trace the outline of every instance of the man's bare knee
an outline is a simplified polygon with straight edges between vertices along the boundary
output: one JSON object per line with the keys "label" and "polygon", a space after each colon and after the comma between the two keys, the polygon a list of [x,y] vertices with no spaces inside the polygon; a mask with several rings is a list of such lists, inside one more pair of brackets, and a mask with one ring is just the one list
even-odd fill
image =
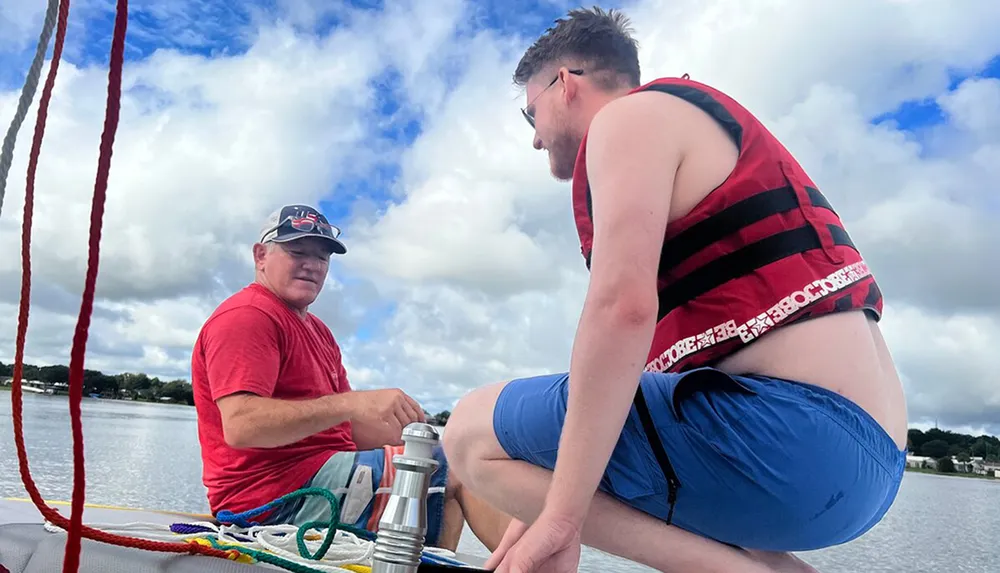
{"label": "man's bare knee", "polygon": [[449,467],[446,480],[445,495],[445,502],[449,501],[453,499],[458,499],[461,491],[464,486],[459,476],[454,472],[453,468]]}
{"label": "man's bare knee", "polygon": [[494,435],[492,422],[494,405],[504,382],[480,388],[469,393],[458,402],[448,421],[442,442],[449,466],[459,482],[469,482],[470,473],[478,460],[495,459],[502,450]]}

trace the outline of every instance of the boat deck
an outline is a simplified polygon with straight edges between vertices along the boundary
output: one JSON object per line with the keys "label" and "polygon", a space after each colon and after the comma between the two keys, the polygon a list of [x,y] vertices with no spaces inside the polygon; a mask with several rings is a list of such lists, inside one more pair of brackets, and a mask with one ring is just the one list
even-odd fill
{"label": "boat deck", "polygon": [[[12,573],[49,573],[62,570],[66,538],[65,533],[52,533],[43,528],[42,517],[30,500],[0,499],[0,564]],[[276,567],[263,564],[250,565],[207,556],[153,552],[105,544],[83,538],[78,573],[260,573],[262,567],[275,571],[285,571]],[[205,521],[208,516],[191,514],[86,506],[83,515],[84,524],[130,523],[137,522],[169,525],[180,522]],[[70,514],[70,505],[48,503],[68,518]],[[470,564],[481,565],[482,561],[473,556],[457,555],[458,559]]]}
{"label": "boat deck", "polygon": [[[41,515],[30,501],[0,499],[0,563],[12,573],[49,573],[62,570],[66,539],[65,533],[51,533],[43,528]],[[212,557],[160,553],[116,546],[82,539],[79,573],[128,573],[133,572],[194,573],[200,571],[215,573],[260,573],[260,566],[243,564]],[[117,523],[138,522],[170,524],[180,521],[195,521],[199,517],[146,511],[109,509],[97,507],[85,507],[83,523]],[[68,517],[71,509],[67,506],[53,506],[62,514]]]}

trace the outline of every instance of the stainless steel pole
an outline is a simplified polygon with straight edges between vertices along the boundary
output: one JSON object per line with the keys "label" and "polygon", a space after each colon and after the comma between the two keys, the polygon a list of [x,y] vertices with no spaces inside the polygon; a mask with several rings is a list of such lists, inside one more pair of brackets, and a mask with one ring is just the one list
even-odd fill
{"label": "stainless steel pole", "polygon": [[373,556],[372,573],[417,573],[427,530],[427,497],[431,476],[440,464],[433,458],[433,448],[439,444],[440,436],[433,426],[423,423],[410,423],[401,433],[405,445],[403,453],[394,456],[392,462],[397,471],[389,500],[379,523]]}

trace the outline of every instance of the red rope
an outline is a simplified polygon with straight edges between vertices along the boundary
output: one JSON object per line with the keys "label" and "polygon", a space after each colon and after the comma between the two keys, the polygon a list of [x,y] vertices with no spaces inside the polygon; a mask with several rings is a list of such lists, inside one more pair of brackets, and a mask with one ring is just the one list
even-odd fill
{"label": "red rope", "polygon": [[61,0],[52,60],[40,101],[32,146],[30,150],[22,230],[22,277],[12,389],[12,412],[15,442],[22,481],[29,496],[44,518],[68,531],[63,573],[77,573],[82,537],[115,545],[153,551],[198,554],[230,559],[239,555],[235,550],[224,551],[192,543],[168,543],[115,535],[82,525],[85,485],[84,456],[81,413],[85,351],[99,263],[100,238],[113,144],[120,112],[121,79],[128,14],[128,0],[118,0],[110,60],[107,106],[91,213],[88,263],[82,302],[72,346],[69,377],[70,397],[69,401],[73,439],[74,478],[70,521],[44,502],[30,474],[23,433],[22,383],[24,350],[30,303],[31,264],[30,247],[34,198],[34,183],[51,95],[63,47],[67,24],[70,0]]}

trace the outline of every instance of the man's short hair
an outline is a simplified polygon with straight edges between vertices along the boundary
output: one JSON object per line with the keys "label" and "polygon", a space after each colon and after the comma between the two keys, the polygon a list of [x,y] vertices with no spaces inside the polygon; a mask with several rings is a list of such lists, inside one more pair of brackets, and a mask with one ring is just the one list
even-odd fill
{"label": "man's short hair", "polygon": [[606,11],[596,6],[591,9],[576,9],[569,11],[566,17],[555,20],[555,25],[547,30],[524,54],[518,64],[513,77],[515,85],[523,87],[538,73],[553,64],[560,64],[567,61],[582,66],[586,75],[593,76],[598,85],[605,89],[612,89],[623,86],[633,88],[640,85],[640,72],[637,41],[630,36],[632,32],[628,18],[615,9]]}

